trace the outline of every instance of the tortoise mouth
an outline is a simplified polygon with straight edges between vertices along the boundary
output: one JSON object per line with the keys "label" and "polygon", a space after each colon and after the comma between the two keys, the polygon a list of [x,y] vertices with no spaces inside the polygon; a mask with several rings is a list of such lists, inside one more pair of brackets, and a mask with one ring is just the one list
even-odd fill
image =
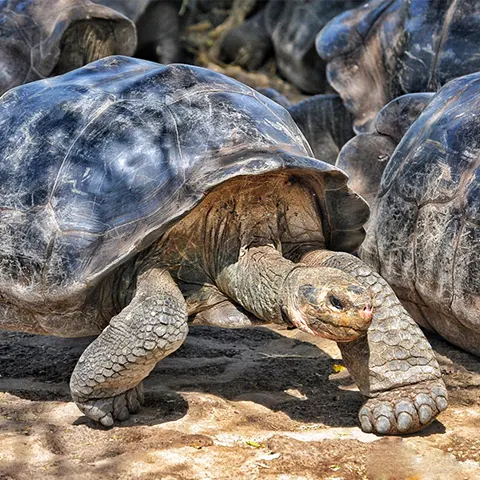
{"label": "tortoise mouth", "polygon": [[282,307],[281,312],[282,319],[289,325],[293,326],[306,333],[322,338],[333,340],[337,342],[350,342],[356,340],[366,333],[371,320],[371,315],[366,323],[360,326],[347,326],[325,320],[323,320],[318,324],[322,328],[316,329],[314,325],[310,326],[299,312],[295,312],[291,315],[287,315],[287,314]]}
{"label": "tortoise mouth", "polygon": [[327,332],[318,335],[318,336],[339,342],[346,343],[354,341],[366,334],[366,329],[358,329],[351,327],[338,327],[335,333]]}
{"label": "tortoise mouth", "polygon": [[334,332],[322,329],[323,330],[315,330],[311,328],[305,323],[298,323],[294,322],[293,324],[298,328],[306,333],[312,334],[317,337],[328,339],[333,341],[346,343],[354,341],[366,333],[366,329],[358,329],[351,327],[343,327],[336,326]]}

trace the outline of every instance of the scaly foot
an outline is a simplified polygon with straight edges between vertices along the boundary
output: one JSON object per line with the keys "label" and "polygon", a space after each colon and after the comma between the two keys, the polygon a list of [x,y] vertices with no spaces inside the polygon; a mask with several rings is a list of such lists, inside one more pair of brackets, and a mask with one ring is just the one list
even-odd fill
{"label": "scaly foot", "polygon": [[76,404],[85,415],[95,421],[100,423],[104,426],[108,427],[112,426],[115,420],[122,421],[128,419],[131,413],[137,413],[144,401],[144,396],[142,382],[136,387],[121,394],[111,397],[89,400],[83,403],[77,401]]}
{"label": "scaly foot", "polygon": [[414,433],[433,421],[435,417],[447,407],[447,392],[443,381],[439,379],[406,386],[382,393],[377,397],[368,400],[360,411],[359,415],[362,431],[384,435],[392,435]]}

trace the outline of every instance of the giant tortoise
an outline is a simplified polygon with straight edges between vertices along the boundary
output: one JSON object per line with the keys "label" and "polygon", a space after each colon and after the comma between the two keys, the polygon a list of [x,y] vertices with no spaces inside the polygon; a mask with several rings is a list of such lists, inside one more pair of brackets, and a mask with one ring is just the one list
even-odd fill
{"label": "giant tortoise", "polygon": [[337,164],[351,175],[351,185],[370,200],[373,210],[366,239],[361,248],[361,257],[378,271],[392,286],[409,311],[419,324],[440,334],[452,343],[480,356],[480,73],[475,73],[453,80],[440,89],[438,93],[409,94],[393,100],[378,114],[375,133],[359,135],[346,144],[340,154]]}
{"label": "giant tortoise", "polygon": [[476,0],[439,1],[435,0],[373,0],[358,8],[344,13],[328,23],[320,33],[316,41],[318,53],[327,61],[327,76],[331,84],[341,95],[347,108],[355,115],[355,128],[358,133],[373,131],[375,116],[390,100],[407,93],[435,91],[451,79],[480,70],[480,57],[477,52],[480,41],[480,2]]}
{"label": "giant tortoise", "polygon": [[93,3],[88,0],[0,0],[0,94],[21,84],[59,74],[75,69],[100,58],[114,54],[131,55],[135,51],[136,41],[135,26],[128,19],[111,9]]}
{"label": "giant tortoise", "polygon": [[[73,399],[85,414],[107,426],[137,410],[142,399],[141,383],[158,361],[179,347],[187,335],[187,317],[198,315],[201,322],[234,327],[253,323],[239,306],[262,321],[289,325],[338,341],[346,362],[361,391],[370,398],[359,415],[364,430],[390,434],[417,431],[446,407],[446,391],[432,350],[416,323],[408,315],[384,280],[350,253],[362,243],[369,206],[348,187],[344,172],[312,157],[311,149],[285,109],[252,89],[226,76],[201,68],[174,64],[166,66],[127,57],[109,57],[53,79],[37,81],[8,91],[0,100],[0,239],[0,325],[6,329],[73,337],[100,334],[81,355],[70,382]],[[375,297],[375,313],[372,322],[372,293]]]}

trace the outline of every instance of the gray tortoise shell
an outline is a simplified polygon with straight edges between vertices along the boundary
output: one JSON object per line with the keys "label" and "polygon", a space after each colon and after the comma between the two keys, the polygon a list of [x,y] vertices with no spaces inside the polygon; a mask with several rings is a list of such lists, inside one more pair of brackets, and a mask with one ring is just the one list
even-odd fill
{"label": "gray tortoise shell", "polygon": [[112,56],[61,76],[27,84],[9,91],[0,100],[0,236],[0,288],[12,295],[35,294],[52,299],[77,294],[94,285],[111,270],[149,245],[200,202],[207,192],[220,183],[239,175],[257,175],[286,168],[310,178],[314,184],[328,248],[354,251],[364,238],[363,225],[368,217],[368,206],[346,186],[347,178],[341,170],[311,157],[311,149],[286,110],[247,86],[220,74],[198,67],[176,64],[166,66],[127,57]]}
{"label": "gray tortoise shell", "polygon": [[355,128],[357,132],[368,132],[373,131],[375,117],[381,108],[394,98],[407,93],[436,91],[451,79],[480,70],[480,57],[477,52],[480,41],[480,2],[476,0],[442,1],[431,0],[372,0],[365,5],[340,15],[327,24],[316,39],[317,52],[328,62],[327,73],[329,81],[342,97],[347,107],[355,116]]}
{"label": "gray tortoise shell", "polygon": [[115,23],[116,53],[124,55],[132,55],[135,49],[136,41],[136,34],[134,25],[126,18],[112,9],[92,3],[88,0],[0,0],[0,94],[18,85],[50,76],[60,57],[62,38],[72,24],[79,21],[94,19],[110,20]]}
{"label": "gray tortoise shell", "polygon": [[315,46],[315,37],[328,21],[348,9],[352,9],[362,4],[364,0],[344,0],[340,1],[324,0],[303,0],[299,1],[281,0],[273,0],[268,3],[265,9],[265,26],[271,38],[275,52],[277,67],[285,78],[304,91],[312,94],[323,93],[327,86],[324,60],[317,54]]}
{"label": "gray tortoise shell", "polygon": [[134,22],[138,20],[152,1],[153,0],[91,0],[95,3],[100,4],[113,9],[121,13]]}
{"label": "gray tortoise shell", "polygon": [[[437,313],[427,315],[431,325],[456,344],[472,346],[472,337],[476,338],[476,352],[479,353],[480,301],[480,72],[450,81],[434,95],[426,107],[401,140],[386,167],[381,180],[374,220],[370,227],[362,257],[375,264],[401,297],[418,305],[420,309],[431,309]],[[458,319],[456,325],[446,319]]]}

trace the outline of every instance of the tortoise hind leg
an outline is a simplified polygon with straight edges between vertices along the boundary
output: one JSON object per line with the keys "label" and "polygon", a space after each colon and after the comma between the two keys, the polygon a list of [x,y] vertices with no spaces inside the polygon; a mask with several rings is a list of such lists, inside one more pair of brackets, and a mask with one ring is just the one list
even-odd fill
{"label": "tortoise hind leg", "polygon": [[376,296],[373,320],[366,335],[354,342],[339,345],[345,363],[362,394],[369,398],[360,411],[359,417],[363,431],[391,435],[412,433],[419,430],[432,421],[447,405],[447,392],[433,351],[419,327],[405,310],[391,288],[384,279],[356,257],[342,252],[315,251],[306,254],[300,261],[312,266],[326,266],[340,269],[351,274],[362,284],[370,288]]}
{"label": "tortoise hind leg", "polygon": [[255,317],[240,306],[235,305],[227,299],[215,305],[210,308],[199,313],[195,316],[192,323],[195,325],[208,325],[229,328],[241,328],[256,325],[261,325],[267,323]]}
{"label": "tortoise hind leg", "polygon": [[138,410],[143,399],[141,382],[151,371],[157,362],[176,350],[183,342],[187,334],[187,313],[185,301],[179,289],[167,271],[158,269],[153,269],[138,277],[136,293],[130,304],[111,320],[109,326],[89,345],[80,358],[71,377],[70,386],[73,399],[84,414],[106,426],[111,426],[115,419],[124,420],[132,413]]}

